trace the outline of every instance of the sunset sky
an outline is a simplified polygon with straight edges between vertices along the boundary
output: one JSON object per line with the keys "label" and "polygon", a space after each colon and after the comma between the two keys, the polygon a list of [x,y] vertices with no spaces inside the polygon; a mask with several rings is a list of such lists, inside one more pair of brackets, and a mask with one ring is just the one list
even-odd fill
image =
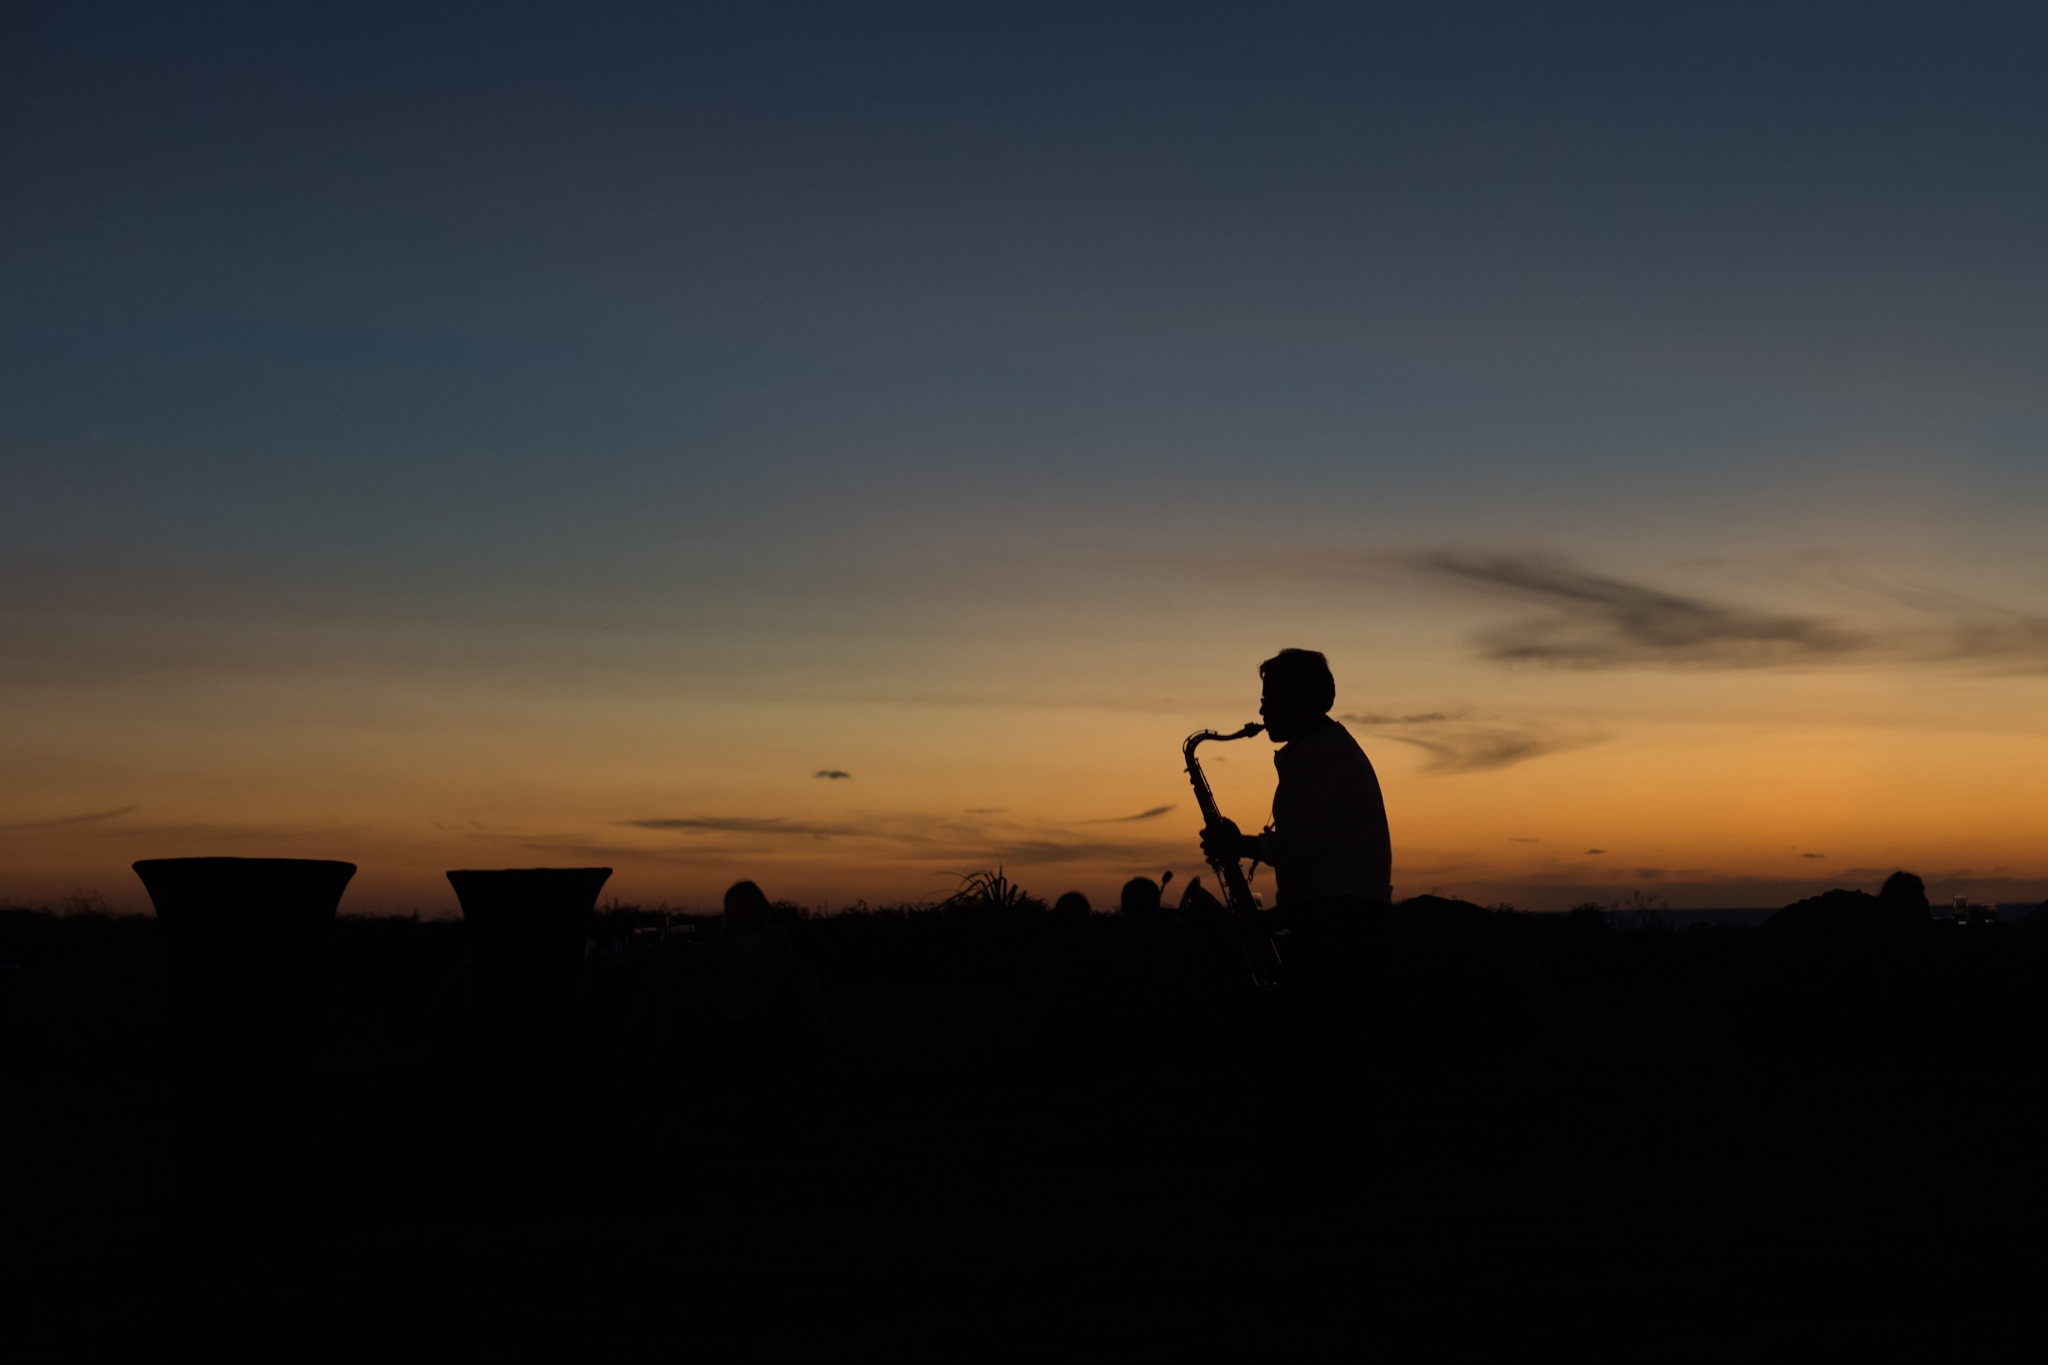
{"label": "sunset sky", "polygon": [[[704,905],[737,876],[811,905],[925,899],[996,863],[1041,895],[1200,867],[1180,739],[1255,717],[1258,661],[1286,645],[1322,649],[1388,795],[1397,887],[1547,908],[1651,893],[1676,906],[1765,905],[1914,868],[1937,895],[2038,902],[2048,890],[2048,9],[2022,6],[1147,4],[353,4],[8,6],[0,43],[0,901],[92,891],[139,910],[134,858],[210,854],[349,858],[362,866],[344,908],[453,911],[443,868],[608,864],[621,900]],[[1264,739],[1205,749],[1225,812],[1257,827],[1272,793]]]}

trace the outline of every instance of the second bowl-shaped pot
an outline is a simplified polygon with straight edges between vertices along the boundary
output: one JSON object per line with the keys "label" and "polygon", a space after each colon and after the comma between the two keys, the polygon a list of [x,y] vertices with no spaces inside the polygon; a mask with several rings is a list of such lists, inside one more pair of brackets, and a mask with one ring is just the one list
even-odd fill
{"label": "second bowl-shaped pot", "polygon": [[514,955],[571,965],[580,960],[599,894],[613,869],[596,867],[480,870],[451,870],[446,873],[459,901],[473,950],[486,955]]}

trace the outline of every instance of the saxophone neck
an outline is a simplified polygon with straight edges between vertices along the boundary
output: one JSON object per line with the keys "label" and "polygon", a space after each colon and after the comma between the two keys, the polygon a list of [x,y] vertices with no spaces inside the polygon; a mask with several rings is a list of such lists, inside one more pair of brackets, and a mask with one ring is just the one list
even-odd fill
{"label": "saxophone neck", "polygon": [[1191,766],[1195,763],[1195,748],[1202,743],[1211,740],[1226,742],[1251,737],[1263,732],[1264,726],[1257,722],[1249,722],[1236,731],[1228,733],[1212,730],[1199,731],[1189,736],[1184,742],[1183,748],[1184,756]]}

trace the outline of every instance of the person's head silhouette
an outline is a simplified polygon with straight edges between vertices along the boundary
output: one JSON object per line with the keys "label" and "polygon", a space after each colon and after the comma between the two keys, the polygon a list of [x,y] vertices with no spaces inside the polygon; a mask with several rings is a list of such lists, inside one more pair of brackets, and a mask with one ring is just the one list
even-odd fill
{"label": "person's head silhouette", "polygon": [[1119,900],[1119,913],[1133,922],[1152,923],[1161,917],[1162,885],[1147,877],[1130,878],[1121,888]]}
{"label": "person's head silhouette", "polygon": [[770,920],[770,903],[762,890],[752,880],[743,880],[730,887],[724,894],[723,909],[723,925],[728,938],[734,941],[756,934],[768,927]]}
{"label": "person's head silhouette", "polygon": [[1259,670],[1262,683],[1260,714],[1268,736],[1274,743],[1286,743],[1307,732],[1328,715],[1335,700],[1334,679],[1324,655],[1315,651],[1289,648],[1262,663]]}
{"label": "person's head silhouette", "polygon": [[1070,935],[1084,929],[1093,910],[1086,896],[1075,890],[1059,897],[1052,907],[1048,918],[1051,928],[1058,934]]}
{"label": "person's head silhouette", "polygon": [[1889,875],[1878,893],[1878,900],[1896,908],[1909,921],[1931,921],[1931,911],[1923,880],[1917,875],[1901,870]]}

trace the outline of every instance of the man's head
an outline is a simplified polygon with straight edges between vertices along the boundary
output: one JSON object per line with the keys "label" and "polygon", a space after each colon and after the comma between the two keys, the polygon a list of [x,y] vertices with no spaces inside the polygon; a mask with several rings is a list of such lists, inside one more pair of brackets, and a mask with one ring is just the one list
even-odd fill
{"label": "man's head", "polygon": [[1319,652],[1299,649],[1285,649],[1260,665],[1262,692],[1260,713],[1271,741],[1285,743],[1301,735],[1327,715],[1334,704],[1334,681],[1325,656]]}

